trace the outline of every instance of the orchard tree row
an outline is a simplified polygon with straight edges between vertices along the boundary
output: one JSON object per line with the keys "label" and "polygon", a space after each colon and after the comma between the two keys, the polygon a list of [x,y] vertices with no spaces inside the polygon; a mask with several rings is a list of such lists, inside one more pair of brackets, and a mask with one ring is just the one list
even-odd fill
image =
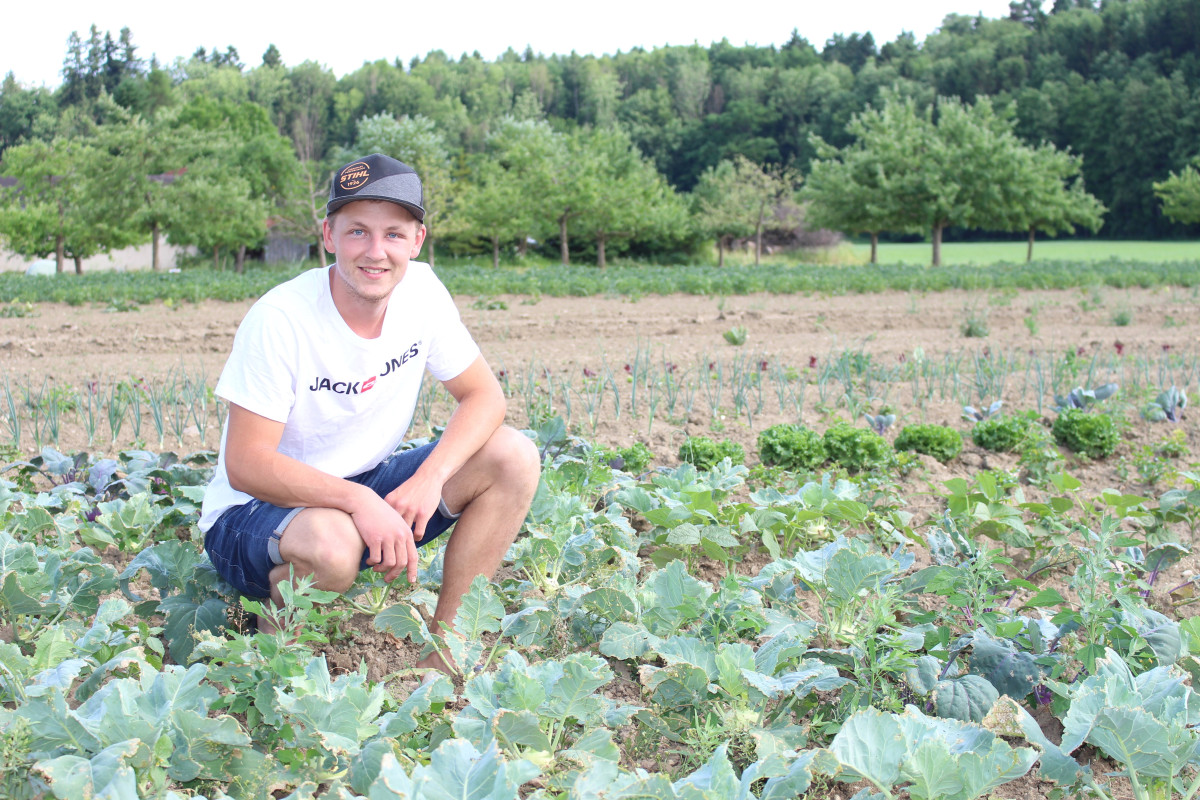
{"label": "orchard tree row", "polygon": [[[432,261],[441,240],[461,247],[486,243],[497,265],[502,248],[556,239],[563,264],[570,263],[572,242],[585,241],[602,268],[612,248],[640,250],[649,256],[692,251],[715,239],[721,264],[730,241],[753,238],[755,254],[761,254],[764,229],[826,228],[871,234],[873,243],[881,232],[930,232],[933,242],[932,263],[939,264],[942,233],[947,226],[1029,231],[1031,250],[1035,233],[1099,227],[1104,207],[1080,185],[1078,159],[1047,144],[1035,149],[1021,143],[985,98],[970,107],[952,99],[940,101],[937,115],[919,112],[912,100],[887,100],[880,112],[869,109],[851,118],[852,143],[838,150],[820,140],[807,185],[793,169],[760,166],[740,154],[704,171],[690,194],[676,191],[620,126],[582,127],[561,133],[544,120],[500,119],[478,153],[453,153],[431,118],[380,114],[360,120],[352,147],[330,151],[335,164],[372,151],[386,153],[412,164],[424,178],[428,231],[426,256]],[[68,258],[80,269],[83,258],[131,244],[152,242],[156,270],[160,238],[210,251],[217,267],[230,251],[240,272],[248,249],[260,248],[272,227],[288,238],[313,241],[321,252],[320,223],[329,177],[321,161],[301,161],[258,104],[220,103],[199,96],[148,121],[113,108],[107,122],[82,133],[10,146],[0,166],[8,187],[0,191],[0,234],[9,248],[26,255],[56,255],[60,271]]]}

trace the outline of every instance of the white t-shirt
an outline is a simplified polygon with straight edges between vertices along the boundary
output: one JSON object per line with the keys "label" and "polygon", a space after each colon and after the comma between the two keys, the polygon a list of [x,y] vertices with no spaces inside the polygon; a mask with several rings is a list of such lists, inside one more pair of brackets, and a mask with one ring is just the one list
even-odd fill
{"label": "white t-shirt", "polygon": [[[448,292],[426,263],[409,262],[405,275],[389,299],[380,337],[364,340],[349,328],[332,302],[328,268],[316,268],[271,289],[253,305],[241,323],[214,393],[256,414],[286,424],[278,451],[336,477],[349,477],[371,469],[394,451],[408,430],[425,370],[442,382],[458,376],[478,357],[480,350],[464,326]],[[205,495],[199,528],[206,532],[224,511],[254,498],[230,487],[225,462],[226,424],[218,464]]]}

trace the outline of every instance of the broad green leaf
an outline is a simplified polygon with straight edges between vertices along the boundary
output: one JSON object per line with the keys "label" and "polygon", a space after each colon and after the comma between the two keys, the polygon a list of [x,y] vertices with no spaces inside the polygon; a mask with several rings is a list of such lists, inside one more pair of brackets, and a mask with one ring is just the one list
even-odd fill
{"label": "broad green leaf", "polygon": [[821,752],[814,749],[800,753],[791,763],[784,774],[768,778],[762,789],[759,800],[789,800],[805,795],[812,783],[815,763]]}
{"label": "broad green leaf", "polygon": [[674,636],[660,640],[655,647],[656,652],[668,665],[683,664],[701,669],[710,680],[717,679],[717,646],[712,642],[689,636]]}
{"label": "broad green leaf", "polygon": [[1140,708],[1101,708],[1086,739],[1140,778],[1172,778],[1176,767],[1180,767],[1172,750],[1168,726],[1157,720]]}
{"label": "broad green leaf", "polygon": [[545,732],[540,729],[538,716],[529,710],[521,710],[501,710],[492,718],[492,730],[498,744],[507,750],[516,751],[520,748],[530,748],[548,753],[553,747]]}
{"label": "broad green leaf", "polygon": [[669,531],[666,541],[670,545],[687,547],[699,544],[701,540],[701,533],[700,528],[693,524],[689,523],[683,523]]}
{"label": "broad green leaf", "polygon": [[417,766],[412,773],[413,796],[436,800],[518,800],[517,787],[527,779],[528,771],[520,768],[511,771],[493,742],[481,753],[464,740],[450,740],[442,743],[432,754],[429,766]]}
{"label": "broad green leaf", "polygon": [[168,774],[175,780],[186,782],[201,777],[212,780],[223,780],[227,773],[227,764],[241,753],[241,749],[250,749],[252,742],[233,717],[225,715],[212,718],[189,709],[172,714],[171,718],[176,729],[172,737],[174,748],[170,756],[171,764]]}
{"label": "broad green leaf", "polygon": [[911,751],[902,762],[901,769],[903,780],[910,783],[905,788],[913,800],[948,800],[962,797],[963,782],[956,764],[956,758],[950,754],[944,742],[936,739],[911,743]]}
{"label": "broad green leaf", "polygon": [[748,795],[748,788],[743,788],[726,754],[726,744],[721,744],[715,750],[707,762],[694,772],[675,782],[674,787],[681,797],[687,797],[686,789],[690,787],[699,790],[699,797],[715,800],[744,800]]}
{"label": "broad green leaf", "polygon": [[1005,694],[1018,700],[1026,697],[1042,679],[1042,670],[1032,654],[1017,650],[1009,640],[997,640],[980,629],[973,638],[969,672],[985,677],[995,688],[999,694]]}
{"label": "broad green leaf", "polygon": [[532,647],[543,644],[550,635],[554,624],[554,617],[550,609],[542,605],[537,605],[524,608],[512,614],[505,615],[500,622],[502,635],[510,637],[515,645],[523,647]]}
{"label": "broad green leaf", "polygon": [[210,597],[198,603],[182,595],[171,595],[163,600],[158,607],[166,616],[164,627],[164,634],[172,659],[181,664],[187,664],[195,644],[195,635],[199,632],[203,631],[218,635],[224,630],[227,620],[226,616],[227,604],[224,600],[216,597]]}
{"label": "broad green leaf", "polygon": [[102,797],[108,800],[136,800],[140,797],[134,770],[123,762],[136,755],[140,744],[134,740],[111,745],[89,759],[74,755],[64,755],[34,764],[34,770],[45,777],[56,797],[62,800],[77,800],[81,798]]}
{"label": "broad green leaf", "polygon": [[937,715],[943,717],[966,721],[981,722],[990,710],[999,696],[995,687],[987,680],[977,675],[966,675],[961,677],[938,681],[932,693]]}
{"label": "broad green leaf", "polygon": [[639,658],[645,654],[650,647],[652,641],[658,641],[641,625],[623,622],[617,622],[608,628],[602,636],[598,646],[601,653],[608,656],[622,660]]}
{"label": "broad green leaf", "polygon": [[389,633],[399,639],[407,639],[416,644],[426,644],[430,642],[432,637],[426,623],[415,607],[405,601],[388,607],[375,616],[373,624],[376,629]]}
{"label": "broad green leaf", "polygon": [[925,655],[916,658],[913,664],[904,671],[905,679],[911,689],[917,694],[923,696],[929,695],[937,684],[942,667],[941,662],[933,656]]}
{"label": "broad green leaf", "polygon": [[600,588],[587,593],[580,600],[582,607],[601,618],[610,622],[617,622],[637,613],[636,601],[628,593],[609,588]]}
{"label": "broad green leaf", "polygon": [[395,738],[416,731],[420,724],[419,717],[430,712],[435,703],[443,704],[452,700],[454,695],[452,684],[447,676],[439,675],[432,681],[423,683],[409,695],[395,712],[389,712],[379,719],[380,734],[388,738]]}
{"label": "broad green leaf", "polygon": [[480,575],[475,577],[462,599],[462,603],[455,616],[454,627],[458,635],[469,640],[479,639],[483,633],[500,631],[500,621],[504,614],[504,607],[488,579]]}
{"label": "broad green leaf", "polygon": [[875,591],[895,573],[896,563],[883,555],[860,555],[849,549],[839,551],[832,556],[824,577],[831,596],[843,602],[848,602],[864,594]]}
{"label": "broad green leaf", "polygon": [[747,697],[747,683],[743,675],[744,670],[752,672],[754,665],[754,650],[744,643],[733,643],[722,646],[717,650],[715,660],[718,684],[730,697]]}
{"label": "broad green leaf", "polygon": [[965,752],[957,755],[956,768],[961,776],[964,789],[963,798],[969,800],[989,794],[993,790],[1028,773],[1038,758],[1037,752],[1030,748],[1013,748],[1001,739],[994,739],[987,750],[982,752]]}
{"label": "broad green leaf", "polygon": [[828,748],[844,771],[867,780],[880,787],[891,787],[899,781],[899,766],[906,754],[905,740],[895,719],[890,715],[874,709],[864,709],[848,717]]}
{"label": "broad green leaf", "polygon": [[1052,588],[1048,588],[1041,591],[1023,604],[1023,607],[1039,608],[1060,606],[1067,603],[1066,599],[1056,590]]}
{"label": "broad green leaf", "polygon": [[549,699],[544,708],[543,715],[562,721],[572,719],[581,724],[589,725],[602,710],[604,704],[596,692],[612,679],[612,672],[603,660],[595,656],[572,655],[563,664],[563,676],[548,693]]}

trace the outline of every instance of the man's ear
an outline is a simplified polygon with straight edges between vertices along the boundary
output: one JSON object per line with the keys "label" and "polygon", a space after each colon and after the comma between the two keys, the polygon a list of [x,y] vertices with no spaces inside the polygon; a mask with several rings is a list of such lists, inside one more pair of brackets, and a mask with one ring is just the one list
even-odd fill
{"label": "man's ear", "polygon": [[331,254],[336,254],[333,240],[332,227],[330,217],[327,216],[322,222],[323,240],[326,250]]}
{"label": "man's ear", "polygon": [[413,243],[413,247],[409,258],[416,258],[419,254],[427,234],[427,230],[423,223],[418,223],[418,227],[416,233]]}

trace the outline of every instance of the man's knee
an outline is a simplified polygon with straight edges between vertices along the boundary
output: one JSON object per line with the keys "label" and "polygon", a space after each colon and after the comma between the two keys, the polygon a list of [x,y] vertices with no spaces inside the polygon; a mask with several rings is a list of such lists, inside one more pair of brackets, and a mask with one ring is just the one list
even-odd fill
{"label": "man's knee", "polygon": [[492,450],[492,456],[497,462],[497,473],[501,480],[510,480],[520,485],[527,485],[531,493],[535,489],[540,472],[540,457],[536,444],[522,433],[510,427],[502,426],[493,435],[487,444]]}
{"label": "man's knee", "polygon": [[297,574],[313,574],[320,589],[343,592],[352,585],[358,573],[362,557],[363,543],[350,515],[338,509],[320,508],[308,508],[298,514],[283,532],[280,543],[280,554],[284,561],[295,565]]}

